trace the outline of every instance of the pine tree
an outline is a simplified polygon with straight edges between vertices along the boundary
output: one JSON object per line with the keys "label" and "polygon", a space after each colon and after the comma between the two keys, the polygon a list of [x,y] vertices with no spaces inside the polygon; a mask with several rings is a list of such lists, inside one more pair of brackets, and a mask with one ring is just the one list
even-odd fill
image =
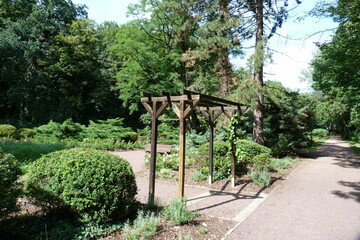
{"label": "pine tree", "polygon": [[[269,0],[246,0],[246,9],[252,11],[255,24],[256,27],[254,32],[255,38],[255,46],[253,79],[259,87],[259,92],[255,101],[255,106],[253,124],[253,140],[260,144],[264,144],[263,122],[264,116],[264,97],[262,88],[264,84],[263,78],[264,74],[263,70],[265,59],[265,54],[266,38],[271,38],[275,33],[277,29],[283,25],[283,21],[287,19],[288,13],[287,9],[288,5],[288,0],[279,1]],[[268,34],[265,33],[264,26],[265,22],[272,25]],[[296,3],[300,4],[300,0],[296,0]],[[279,7],[282,2],[283,6]]]}

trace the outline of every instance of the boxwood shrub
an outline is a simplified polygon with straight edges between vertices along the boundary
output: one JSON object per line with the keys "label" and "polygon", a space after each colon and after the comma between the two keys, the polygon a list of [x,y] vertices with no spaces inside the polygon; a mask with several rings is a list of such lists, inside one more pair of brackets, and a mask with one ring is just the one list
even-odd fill
{"label": "boxwood shrub", "polygon": [[12,126],[13,125],[4,124],[0,124],[0,137],[13,138],[15,138],[17,134],[17,130],[16,127]]}
{"label": "boxwood shrub", "polygon": [[250,162],[251,167],[258,170],[269,170],[271,167],[272,163],[272,159],[270,154],[266,153],[262,153],[260,154],[255,156]]}
{"label": "boxwood shrub", "polygon": [[9,213],[16,209],[16,201],[21,192],[20,185],[17,180],[21,174],[21,171],[18,163],[14,156],[10,154],[4,154],[0,147],[0,219]]}
{"label": "boxwood shrub", "polygon": [[241,139],[236,141],[236,150],[235,155],[236,153],[237,160],[240,165],[241,169],[241,171],[246,171],[247,168],[256,164],[257,168],[262,168],[259,164],[262,160],[267,158],[266,157],[264,157],[268,155],[263,155],[258,158],[254,158],[258,155],[262,154],[266,154],[270,155],[272,150],[268,148],[250,140]]}
{"label": "boxwood shrub", "polygon": [[[231,165],[230,150],[230,146],[227,142],[221,141],[215,141],[213,147],[213,160],[214,180],[217,180],[229,177],[231,176]],[[198,152],[199,158],[198,156],[196,165],[199,167],[198,171],[203,175],[208,175],[209,155],[209,143],[204,143],[199,147]]]}
{"label": "boxwood shrub", "polygon": [[109,220],[122,218],[130,212],[136,204],[135,196],[137,192],[137,188],[133,171],[129,163],[117,156],[98,150],[82,148],[53,152],[43,156],[29,165],[25,187],[27,194],[40,206],[45,210],[58,209],[64,209],[69,210],[77,216],[80,221],[85,222],[95,221],[96,222],[105,222]]}

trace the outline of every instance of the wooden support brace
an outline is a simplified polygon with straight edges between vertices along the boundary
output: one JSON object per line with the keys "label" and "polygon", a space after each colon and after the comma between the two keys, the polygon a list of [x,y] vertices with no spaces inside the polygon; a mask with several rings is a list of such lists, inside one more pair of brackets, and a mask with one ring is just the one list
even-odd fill
{"label": "wooden support brace", "polygon": [[175,103],[171,102],[171,106],[173,110],[180,120],[180,114],[181,116],[180,112],[180,109],[179,108]]}
{"label": "wooden support brace", "polygon": [[190,102],[188,108],[187,106],[184,112],[184,118],[188,118],[189,116],[196,106],[200,101],[201,100],[195,100]]}
{"label": "wooden support brace", "polygon": [[152,115],[153,112],[151,106],[146,102],[142,102],[142,104],[150,115]]}

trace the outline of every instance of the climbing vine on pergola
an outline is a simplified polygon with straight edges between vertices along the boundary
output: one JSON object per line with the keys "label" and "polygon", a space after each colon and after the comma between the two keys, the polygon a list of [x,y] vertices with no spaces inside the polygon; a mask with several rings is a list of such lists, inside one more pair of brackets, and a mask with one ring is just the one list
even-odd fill
{"label": "climbing vine on pergola", "polygon": [[[151,127],[151,148],[149,187],[148,204],[154,204],[155,184],[156,161],[158,126],[159,117],[163,114],[166,108],[170,107],[174,111],[178,118],[179,122],[179,167],[178,190],[178,197],[183,197],[184,195],[185,158],[185,148],[186,120],[198,107],[202,115],[207,119],[210,128],[209,151],[209,184],[211,184],[213,180],[213,153],[214,131],[215,122],[223,112],[228,118],[232,118],[237,112],[239,116],[246,111],[246,107],[239,103],[191,91],[184,90],[179,94],[162,93],[157,95],[142,94],[141,102],[147,111],[151,116],[152,120]],[[235,187],[235,149],[233,141],[231,144],[232,154],[232,186]]]}

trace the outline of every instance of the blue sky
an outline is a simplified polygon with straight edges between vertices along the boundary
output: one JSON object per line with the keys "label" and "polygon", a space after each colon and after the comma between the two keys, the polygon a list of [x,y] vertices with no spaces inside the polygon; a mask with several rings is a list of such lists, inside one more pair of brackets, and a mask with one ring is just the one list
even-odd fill
{"label": "blue sky", "polygon": [[[283,36],[287,36],[291,39],[286,39],[277,35],[271,38],[269,42],[270,48],[274,50],[272,57],[274,63],[266,65],[265,72],[265,80],[273,80],[280,81],[284,86],[295,90],[299,90],[305,92],[309,90],[309,84],[298,81],[301,74],[301,70],[306,69],[317,49],[314,42],[323,42],[329,40],[332,33],[329,31],[317,34],[309,38],[308,37],[314,33],[328,29],[335,28],[336,24],[330,19],[325,19],[307,18],[301,22],[297,22],[296,18],[303,15],[303,12],[311,10],[315,4],[316,0],[303,0],[303,2],[292,11],[290,13],[288,20],[284,23],[282,28],[278,29],[277,33]],[[131,19],[126,17],[127,7],[130,4],[136,4],[139,0],[73,0],[74,3],[87,5],[88,9],[89,18],[94,20],[98,23],[105,21],[114,21],[120,24],[125,23]],[[233,59],[232,63],[236,66],[243,66],[247,63],[245,59]],[[295,0],[289,1],[295,4]],[[290,40],[292,39],[301,39],[302,40]]]}

